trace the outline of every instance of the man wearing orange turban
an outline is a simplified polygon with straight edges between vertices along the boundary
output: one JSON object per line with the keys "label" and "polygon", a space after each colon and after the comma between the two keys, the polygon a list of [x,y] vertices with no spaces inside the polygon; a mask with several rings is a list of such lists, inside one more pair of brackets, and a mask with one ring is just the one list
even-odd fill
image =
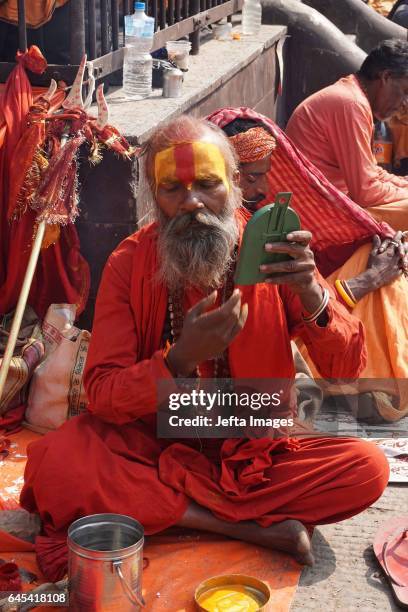
{"label": "man wearing orange turban", "polygon": [[[408,318],[407,307],[408,283],[402,272],[407,265],[405,253],[400,242],[387,239],[382,246],[378,234],[386,235],[384,227],[374,222],[369,215],[330,184],[299,151],[295,150],[290,140],[273,122],[249,109],[227,108],[213,113],[209,119],[224,129],[234,147],[240,162],[241,183],[246,208],[252,212],[273,199],[278,191],[293,191],[292,206],[300,216],[303,226],[313,232],[312,246],[318,261],[318,266],[335,288],[338,299],[365,324],[368,362],[357,384],[346,391],[351,394],[360,393],[357,417],[371,421],[395,421],[408,414]],[[329,387],[330,394],[344,394],[344,389]],[[317,371],[303,348],[312,372],[318,377]],[[373,238],[373,244],[358,245]]]}

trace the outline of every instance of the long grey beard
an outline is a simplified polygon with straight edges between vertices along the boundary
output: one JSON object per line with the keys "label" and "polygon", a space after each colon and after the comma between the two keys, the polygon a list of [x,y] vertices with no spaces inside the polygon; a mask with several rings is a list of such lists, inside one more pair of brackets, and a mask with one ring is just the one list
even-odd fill
{"label": "long grey beard", "polygon": [[238,240],[239,230],[233,212],[229,211],[220,217],[210,213],[201,211],[197,213],[190,213],[175,217],[169,220],[160,213],[159,218],[160,232],[159,230],[158,248],[160,260],[159,278],[171,291],[189,285],[204,289],[214,289],[221,286],[228,270],[232,264],[232,252]]}

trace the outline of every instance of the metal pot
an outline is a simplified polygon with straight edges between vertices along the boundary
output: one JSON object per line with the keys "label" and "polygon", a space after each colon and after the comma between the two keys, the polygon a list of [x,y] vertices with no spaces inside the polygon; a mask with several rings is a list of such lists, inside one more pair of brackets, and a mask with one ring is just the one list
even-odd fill
{"label": "metal pot", "polygon": [[132,518],[122,515],[106,513],[87,516],[76,521],[69,527],[67,540],[69,552],[68,563],[69,591],[69,611],[74,612],[133,612],[141,610],[144,605],[141,581],[142,577],[144,532],[142,525]]}

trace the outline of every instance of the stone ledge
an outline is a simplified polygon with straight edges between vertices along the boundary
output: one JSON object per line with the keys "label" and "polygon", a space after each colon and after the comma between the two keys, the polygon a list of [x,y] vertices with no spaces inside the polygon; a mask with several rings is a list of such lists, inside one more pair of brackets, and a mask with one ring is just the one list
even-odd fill
{"label": "stone ledge", "polygon": [[239,40],[224,41],[210,40],[202,44],[199,55],[191,56],[189,70],[185,75],[183,86],[183,95],[179,98],[162,98],[162,90],[153,90],[153,95],[144,100],[136,101],[130,101],[125,98],[121,88],[107,95],[110,114],[109,122],[120,130],[123,135],[133,144],[143,143],[159,125],[182,113],[187,112],[199,102],[218,89],[253,61],[285,35],[287,30],[285,26],[267,25],[262,25],[260,33],[257,37],[243,37]]}

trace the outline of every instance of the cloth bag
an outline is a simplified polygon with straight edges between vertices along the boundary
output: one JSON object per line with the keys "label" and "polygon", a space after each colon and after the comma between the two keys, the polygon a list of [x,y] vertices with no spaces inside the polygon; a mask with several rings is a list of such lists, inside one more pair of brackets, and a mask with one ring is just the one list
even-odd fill
{"label": "cloth bag", "polygon": [[[35,368],[44,356],[44,345],[41,333],[40,321],[32,308],[28,305],[25,310],[22,322],[8,373],[4,390],[0,402],[0,416],[6,412],[15,408],[26,402],[27,396],[27,384]],[[0,322],[0,365],[2,361],[1,355],[4,355],[12,323],[14,316],[14,312],[3,316]]]}
{"label": "cloth bag", "polygon": [[25,425],[30,428],[41,433],[56,429],[68,419],[86,411],[87,400],[83,384],[83,375],[90,339],[90,333],[85,330],[80,330],[74,326],[75,314],[75,305],[67,304],[54,304],[49,307],[43,323],[42,331],[46,347],[46,358],[36,369],[32,377],[25,418]]}

